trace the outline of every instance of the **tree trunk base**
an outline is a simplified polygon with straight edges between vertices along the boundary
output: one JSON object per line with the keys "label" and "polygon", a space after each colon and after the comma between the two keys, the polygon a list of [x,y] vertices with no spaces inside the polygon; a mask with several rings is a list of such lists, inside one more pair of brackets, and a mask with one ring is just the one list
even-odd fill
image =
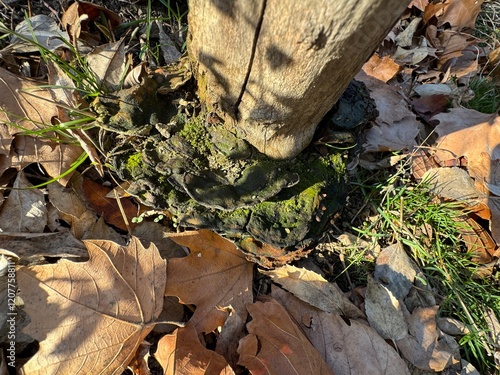
{"label": "tree trunk base", "polygon": [[[98,124],[111,131],[109,148],[116,171],[121,178],[131,182],[129,191],[143,203],[156,209],[167,210],[172,214],[174,225],[191,228],[208,228],[232,238],[250,255],[261,264],[268,266],[289,261],[300,254],[320,237],[325,226],[336,212],[343,206],[346,194],[345,153],[325,146],[310,146],[293,160],[272,160],[230,131],[219,117],[212,113],[200,113],[189,115],[178,111],[174,105],[166,106],[165,102],[171,103],[185,97],[187,92],[169,93],[166,98],[158,97],[162,83],[150,78],[141,86],[118,93],[120,98],[113,103],[98,101],[92,105],[101,115]],[[350,94],[351,100],[365,101],[363,95],[353,100]],[[351,103],[358,107],[370,107]]]}

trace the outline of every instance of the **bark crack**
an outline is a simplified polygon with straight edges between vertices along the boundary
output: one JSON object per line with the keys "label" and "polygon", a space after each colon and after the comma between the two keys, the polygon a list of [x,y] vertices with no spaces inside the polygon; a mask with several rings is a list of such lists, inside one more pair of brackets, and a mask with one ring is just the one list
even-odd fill
{"label": "bark crack", "polygon": [[239,106],[247,86],[252,69],[258,41],[260,34],[262,23],[263,23],[264,15],[267,3],[267,0],[263,0],[260,14],[255,30],[250,58],[245,77],[240,93],[235,104],[235,117],[238,121],[240,120],[239,115]]}

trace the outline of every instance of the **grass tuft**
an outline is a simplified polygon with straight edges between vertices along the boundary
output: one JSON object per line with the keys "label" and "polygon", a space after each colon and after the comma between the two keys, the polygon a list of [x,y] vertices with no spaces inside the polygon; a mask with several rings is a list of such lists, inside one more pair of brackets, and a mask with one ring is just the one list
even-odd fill
{"label": "grass tuft", "polygon": [[[357,228],[360,238],[372,242],[376,241],[382,248],[398,241],[403,244],[409,255],[419,266],[425,277],[425,281],[430,287],[439,306],[439,315],[459,319],[471,332],[460,338],[459,343],[463,357],[476,366],[481,373],[490,373],[495,367],[492,342],[486,333],[488,329],[485,318],[485,312],[489,307],[500,318],[500,296],[497,292],[500,285],[498,281],[479,276],[480,266],[473,261],[473,255],[467,251],[467,246],[461,234],[472,230],[462,218],[468,214],[461,204],[452,202],[443,202],[434,197],[426,181],[415,183],[409,176],[408,166],[401,166],[396,173],[388,177],[358,185],[375,214]],[[346,262],[352,268],[366,270],[372,268],[358,252],[346,252]]]}

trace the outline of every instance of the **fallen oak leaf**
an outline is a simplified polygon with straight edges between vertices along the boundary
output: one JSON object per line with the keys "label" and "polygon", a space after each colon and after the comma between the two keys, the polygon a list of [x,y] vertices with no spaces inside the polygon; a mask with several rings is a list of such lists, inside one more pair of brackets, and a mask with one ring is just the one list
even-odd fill
{"label": "fallen oak leaf", "polygon": [[250,334],[240,340],[238,351],[240,355],[239,364],[248,368],[252,374],[333,374],[333,372],[287,312],[285,308],[272,298],[267,302],[257,302],[253,304],[247,304],[248,311],[252,317],[252,321],[246,325]]}
{"label": "fallen oak leaf", "polygon": [[85,241],[90,257],[88,262],[78,263],[62,260],[56,264],[18,268],[18,283],[26,311],[32,320],[25,331],[40,343],[39,351],[20,369],[20,374],[73,374],[94,373],[121,374],[134,355],[143,340],[156,324],[155,320],[162,310],[164,289],[166,280],[166,261],[161,258],[155,245],[145,248],[133,236],[128,246],[121,246],[109,241]]}
{"label": "fallen oak leaf", "polygon": [[164,375],[215,375],[219,374],[226,375],[234,374],[234,372],[223,357],[215,352],[204,347],[199,341],[195,328],[190,324],[185,327],[179,328],[171,334],[164,336],[159,340],[157,350],[154,355],[164,370]]}
{"label": "fallen oak leaf", "polygon": [[377,374],[392,375],[408,375],[409,371],[404,361],[392,346],[379,336],[375,330],[366,324],[364,320],[345,319],[338,314],[325,312],[312,306],[280,288],[273,286],[271,294],[286,310],[299,325],[309,340],[336,375],[373,375]]}
{"label": "fallen oak leaf", "polygon": [[351,303],[335,283],[330,283],[320,275],[304,268],[298,268],[294,266],[286,265],[270,271],[260,271],[266,275],[270,276],[273,281],[281,285],[297,297],[313,306],[330,313],[336,313],[341,314],[349,318],[355,318],[364,317],[364,314],[355,306]]}
{"label": "fallen oak leaf", "polygon": [[253,263],[247,261],[244,255],[236,247],[233,243],[208,230],[199,230],[170,235],[170,239],[182,246],[186,246],[191,250],[189,255],[183,258],[170,260],[168,265],[167,272],[169,280],[166,285],[165,295],[178,297],[181,303],[196,305],[196,309],[190,321],[199,333],[203,332],[208,333],[223,325],[228,313],[216,307],[226,307],[231,306],[244,321],[247,315],[244,305],[253,300],[252,289]]}
{"label": "fallen oak leaf", "polygon": [[438,19],[438,26],[442,26],[446,23],[450,24],[452,30],[475,29],[476,17],[480,13],[483,0],[461,0],[459,1],[448,1],[444,3],[443,10],[443,14]]}

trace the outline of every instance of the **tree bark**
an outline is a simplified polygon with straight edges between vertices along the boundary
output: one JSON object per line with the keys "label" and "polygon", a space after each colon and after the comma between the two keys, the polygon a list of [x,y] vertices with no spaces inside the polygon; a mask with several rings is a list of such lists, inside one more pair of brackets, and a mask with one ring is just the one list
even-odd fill
{"label": "tree bark", "polygon": [[194,63],[200,98],[210,110],[217,110],[230,125],[245,139],[263,153],[273,158],[284,159],[296,156],[310,143],[318,123],[333,106],[354,76],[387,34],[411,0],[311,0],[307,1],[291,0],[190,0],[188,51]]}

